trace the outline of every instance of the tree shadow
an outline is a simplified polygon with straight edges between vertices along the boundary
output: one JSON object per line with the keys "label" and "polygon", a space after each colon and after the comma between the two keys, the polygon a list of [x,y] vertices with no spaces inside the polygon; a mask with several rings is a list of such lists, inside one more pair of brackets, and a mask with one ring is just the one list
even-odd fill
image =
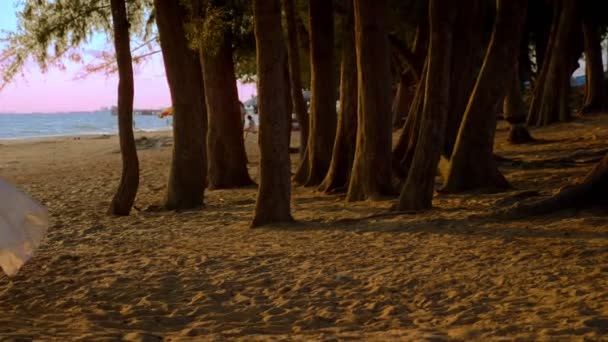
{"label": "tree shadow", "polygon": [[[551,224],[568,218],[582,217],[581,212],[595,214],[585,216],[592,220],[599,217],[601,222],[608,221],[608,211],[604,210],[566,211],[555,213],[550,216],[542,216],[530,218],[509,218],[497,212],[492,212],[456,218],[448,217],[437,217],[437,215],[450,214],[463,208],[455,208],[451,210],[437,209],[424,213],[399,214],[374,217],[369,217],[335,220],[316,220],[298,221],[293,223],[269,226],[259,229],[301,231],[317,231],[321,230],[350,232],[355,233],[367,233],[414,234],[418,233],[439,234],[462,236],[477,236],[507,239],[522,238],[563,239],[608,239],[608,231],[592,231],[581,228],[543,228]],[[400,217],[408,217],[403,220],[394,220]],[[529,224],[512,224],[525,222]]]}

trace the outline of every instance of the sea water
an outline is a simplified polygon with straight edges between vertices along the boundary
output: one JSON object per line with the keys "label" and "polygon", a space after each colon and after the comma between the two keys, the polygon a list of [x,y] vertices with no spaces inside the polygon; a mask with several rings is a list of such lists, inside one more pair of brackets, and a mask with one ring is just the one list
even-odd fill
{"label": "sea water", "polygon": [[[62,136],[113,134],[118,132],[118,120],[117,116],[112,115],[110,111],[98,111],[94,112],[47,113],[30,113],[26,114],[0,113],[0,139],[21,139]],[[170,129],[172,126],[172,120],[170,117],[166,118],[160,118],[155,115],[134,115],[134,127],[135,131],[157,131]]]}

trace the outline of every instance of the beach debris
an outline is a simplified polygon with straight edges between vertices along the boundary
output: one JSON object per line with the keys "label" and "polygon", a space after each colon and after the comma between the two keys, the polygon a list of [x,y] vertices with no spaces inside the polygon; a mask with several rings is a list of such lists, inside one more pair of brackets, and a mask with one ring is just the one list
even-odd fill
{"label": "beach debris", "polygon": [[32,199],[26,194],[22,192],[9,183],[0,179],[0,268],[9,276],[15,275],[22,266],[33,256],[34,252],[38,247],[48,228],[49,224],[48,212],[45,207]]}

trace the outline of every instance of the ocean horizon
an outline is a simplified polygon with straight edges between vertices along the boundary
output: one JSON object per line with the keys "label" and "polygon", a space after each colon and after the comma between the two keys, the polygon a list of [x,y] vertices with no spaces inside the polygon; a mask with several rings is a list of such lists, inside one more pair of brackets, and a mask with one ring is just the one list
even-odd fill
{"label": "ocean horizon", "polygon": [[[0,112],[0,140],[30,139],[51,137],[108,134],[118,134],[118,118],[112,114],[110,110],[100,110],[100,111],[29,113],[20,113]],[[172,117],[160,118],[155,115],[134,115],[134,130],[139,131],[159,131],[172,128]]]}

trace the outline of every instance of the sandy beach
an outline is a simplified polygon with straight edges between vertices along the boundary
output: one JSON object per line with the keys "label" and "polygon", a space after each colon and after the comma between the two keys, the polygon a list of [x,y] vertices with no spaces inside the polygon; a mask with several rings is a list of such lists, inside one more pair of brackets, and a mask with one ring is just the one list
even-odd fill
{"label": "sandy beach", "polygon": [[[317,340],[402,340],[455,341],[608,340],[608,214],[605,209],[561,213],[527,220],[505,220],[485,214],[513,203],[521,191],[536,190],[545,197],[587,172],[608,149],[608,116],[602,115],[531,131],[542,142],[534,145],[512,146],[505,142],[506,126],[502,122],[497,133],[496,153],[508,159],[500,167],[514,187],[513,191],[497,194],[437,195],[434,210],[418,215],[363,217],[384,211],[393,204],[393,198],[377,202],[345,203],[343,195],[326,195],[307,188],[295,187],[293,196],[295,224],[258,229],[249,229],[257,189],[206,191],[206,209],[187,212],[150,212],[143,210],[160,202],[165,193],[171,153],[171,132],[138,133],[141,177],[135,212],[129,217],[112,218],[105,214],[119,179],[121,165],[117,136],[64,137],[22,141],[0,141],[0,175],[48,206],[52,217],[51,229],[35,257],[12,279],[0,274],[0,339],[57,341],[80,340],[84,341]],[[258,179],[256,134],[247,136],[250,174]],[[295,170],[298,155],[291,155]]]}

